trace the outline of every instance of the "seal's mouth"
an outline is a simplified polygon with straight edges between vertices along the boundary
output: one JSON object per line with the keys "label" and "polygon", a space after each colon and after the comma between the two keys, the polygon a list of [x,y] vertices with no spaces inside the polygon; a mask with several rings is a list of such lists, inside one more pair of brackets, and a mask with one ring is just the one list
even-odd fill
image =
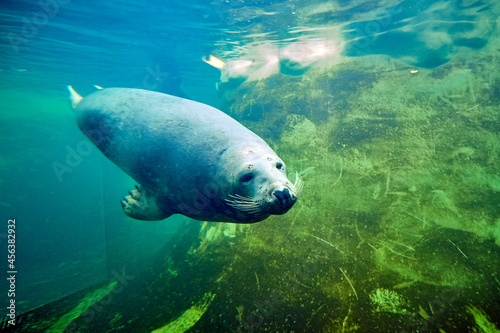
{"label": "seal's mouth", "polygon": [[294,204],[298,197],[287,188],[286,187],[281,190],[277,190],[273,191],[271,195],[272,199],[269,210],[270,213],[278,215],[286,213]]}
{"label": "seal's mouth", "polygon": [[265,213],[279,215],[286,213],[296,202],[302,190],[302,182],[296,173],[296,180],[293,185],[289,184],[290,187],[285,187],[272,191],[270,200],[259,199],[259,200],[249,197],[242,196],[237,194],[229,195],[229,199],[225,199],[226,203],[230,206],[239,211],[249,215],[259,215]]}
{"label": "seal's mouth", "polygon": [[296,179],[293,185],[289,184],[290,187],[284,187],[280,189],[275,189],[271,194],[272,202],[271,200],[269,211],[271,214],[280,215],[285,213],[294,205],[298,198],[302,190],[302,181],[299,177],[297,172],[296,175]]}

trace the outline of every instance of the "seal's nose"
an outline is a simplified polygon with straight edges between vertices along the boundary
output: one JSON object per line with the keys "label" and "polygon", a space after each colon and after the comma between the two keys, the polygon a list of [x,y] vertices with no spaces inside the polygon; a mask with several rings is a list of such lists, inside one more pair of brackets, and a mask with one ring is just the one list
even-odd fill
{"label": "seal's nose", "polygon": [[291,200],[292,196],[288,188],[284,188],[283,190],[275,190],[273,193],[273,194],[277,199],[281,205],[284,205],[287,201]]}
{"label": "seal's nose", "polygon": [[271,214],[280,215],[285,213],[293,206],[297,199],[297,196],[286,187],[281,190],[277,189],[272,192],[273,202],[269,207],[269,211]]}

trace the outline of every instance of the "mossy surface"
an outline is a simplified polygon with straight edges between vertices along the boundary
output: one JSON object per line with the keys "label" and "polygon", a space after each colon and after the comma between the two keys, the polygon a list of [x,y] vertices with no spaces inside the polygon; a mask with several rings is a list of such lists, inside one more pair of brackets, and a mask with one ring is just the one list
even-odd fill
{"label": "mossy surface", "polygon": [[[288,214],[251,226],[241,239],[233,240],[235,254],[232,266],[238,273],[225,276],[228,299],[236,303],[233,309],[240,329],[314,331],[416,331],[424,329],[451,331],[477,329],[478,325],[470,314],[470,303],[480,307],[498,327],[500,240],[498,236],[500,210],[499,165],[500,144],[497,88],[500,77],[492,58],[486,56],[473,62],[456,59],[442,68],[411,73],[412,68],[402,64],[359,61],[345,63],[326,73],[310,71],[299,80],[278,75],[257,83],[249,83],[229,92],[225,111],[265,138],[287,163],[291,175],[297,170],[305,182],[303,197]],[[381,289],[393,299],[405,300],[396,305],[376,305],[372,299],[382,299]],[[245,91],[244,98],[234,99],[239,91]],[[248,110],[260,110],[258,116]],[[357,81],[343,81],[347,77]]]}

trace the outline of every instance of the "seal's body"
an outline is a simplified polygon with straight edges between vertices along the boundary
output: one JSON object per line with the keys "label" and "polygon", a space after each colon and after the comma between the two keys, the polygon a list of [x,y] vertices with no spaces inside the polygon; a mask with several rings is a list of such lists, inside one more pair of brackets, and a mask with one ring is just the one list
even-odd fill
{"label": "seal's body", "polygon": [[121,201],[126,214],[134,218],[144,220],[161,220],[177,213],[199,220],[248,223],[261,221],[272,214],[282,214],[288,211],[296,201],[301,184],[299,179],[293,185],[286,177],[285,164],[261,138],[219,110],[204,104],[160,93],[137,89],[111,88],[98,91],[83,99],[69,86],[77,123],[82,132],[113,162],[137,181],[140,185]]}

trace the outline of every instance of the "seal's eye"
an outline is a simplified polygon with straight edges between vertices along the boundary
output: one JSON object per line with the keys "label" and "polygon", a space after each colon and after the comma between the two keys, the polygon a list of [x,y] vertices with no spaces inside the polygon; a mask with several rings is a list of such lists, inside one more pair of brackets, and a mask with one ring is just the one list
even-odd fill
{"label": "seal's eye", "polygon": [[276,168],[280,170],[282,170],[284,167],[283,163],[279,162],[276,163]]}
{"label": "seal's eye", "polygon": [[252,180],[253,178],[253,173],[248,173],[240,177],[240,182],[246,183]]}

